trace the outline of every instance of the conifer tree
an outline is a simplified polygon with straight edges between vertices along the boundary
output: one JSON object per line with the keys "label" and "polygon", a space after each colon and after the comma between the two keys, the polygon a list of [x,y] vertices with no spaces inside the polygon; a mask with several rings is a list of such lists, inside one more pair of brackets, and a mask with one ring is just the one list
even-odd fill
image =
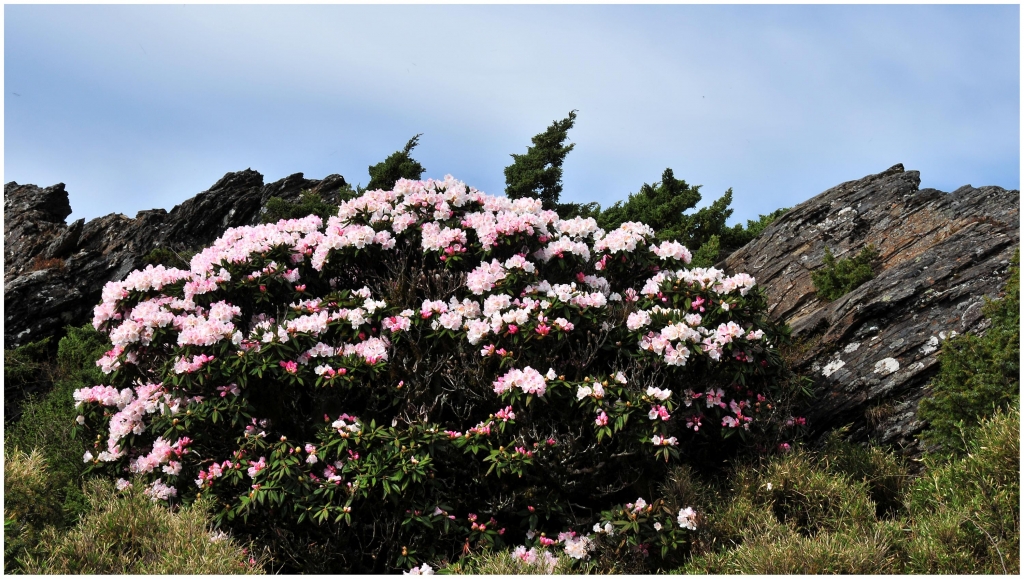
{"label": "conifer tree", "polygon": [[371,179],[365,190],[392,190],[396,181],[402,178],[414,180],[419,180],[425,171],[424,167],[410,156],[412,149],[416,147],[422,133],[414,136],[407,142],[403,150],[395,152],[382,162],[368,168]]}
{"label": "conifer tree", "polygon": [[677,240],[695,252],[694,264],[703,267],[709,267],[733,251],[744,245],[763,230],[765,226],[787,210],[781,209],[767,215],[761,215],[758,221],[748,220],[746,229],[740,224],[730,227],[726,226],[726,222],[731,216],[732,189],[728,190],[710,205],[688,215],[684,213],[694,208],[701,201],[700,186],[687,184],[684,180],[675,178],[672,169],[666,168],[662,175],[661,181],[643,185],[638,193],[630,194],[625,202],[619,201],[596,216],[599,224],[604,230],[611,230],[628,221],[638,221],[652,225],[661,240]]}
{"label": "conifer tree", "polygon": [[514,163],[505,168],[506,184],[505,194],[510,198],[535,197],[542,200],[544,209],[556,210],[562,188],[562,164],[566,156],[573,148],[574,144],[564,145],[568,130],[573,127],[577,113],[573,109],[565,119],[555,121],[543,132],[532,138],[533,146],[528,147],[526,154],[512,154]]}

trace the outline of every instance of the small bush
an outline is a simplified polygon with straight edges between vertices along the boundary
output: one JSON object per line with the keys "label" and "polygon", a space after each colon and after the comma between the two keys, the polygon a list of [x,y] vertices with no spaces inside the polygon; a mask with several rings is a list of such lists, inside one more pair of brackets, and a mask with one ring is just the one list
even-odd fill
{"label": "small bush", "polygon": [[5,519],[4,548],[5,574],[20,571],[20,562],[27,554],[35,552],[40,534],[48,527],[61,525],[64,519],[62,506],[54,491],[54,480],[47,474],[46,461],[41,452],[35,450],[27,454],[16,448],[6,447],[4,467],[4,515]]}
{"label": "small bush", "polygon": [[1017,408],[1009,408],[982,422],[974,439],[968,443],[966,457],[940,466],[935,465],[912,487],[907,498],[910,515],[916,524],[912,525],[913,534],[908,543],[908,572],[938,574],[982,573],[1019,574],[1020,482],[1020,414]]}
{"label": "small bush", "polygon": [[875,510],[870,500],[867,485],[844,476],[835,474],[817,466],[813,456],[801,450],[797,450],[779,460],[773,461],[761,471],[756,479],[746,479],[750,482],[757,481],[757,486],[748,486],[743,490],[757,502],[768,504],[778,520],[806,536],[812,536],[820,532],[836,532],[849,528],[863,529],[872,523]]}
{"label": "small bush", "polygon": [[109,481],[92,480],[85,488],[92,508],[77,527],[63,533],[51,528],[43,535],[39,550],[47,555],[27,561],[26,571],[35,574],[208,574],[260,573],[263,564],[230,538],[210,530],[207,512],[210,502],[200,501],[174,512],[152,501],[138,488],[130,487],[121,495]]}
{"label": "small bush", "polygon": [[931,385],[932,395],[921,400],[919,411],[920,418],[928,422],[928,428],[921,434],[924,440],[941,446],[951,453],[963,453],[966,449],[966,441],[983,418],[990,416],[998,409],[1019,406],[1020,373],[1019,248],[1014,256],[1005,288],[1005,297],[986,304],[984,312],[992,323],[982,336],[966,335],[956,337],[945,342],[939,355],[940,372]]}
{"label": "small bush", "polygon": [[869,573],[886,572],[892,565],[886,535],[878,535],[875,526],[875,507],[870,497],[869,476],[862,472],[851,475],[843,472],[835,458],[799,449],[770,460],[761,467],[737,466],[729,485],[733,493],[710,504],[695,542],[694,556],[681,570],[688,573]]}
{"label": "small bush", "polygon": [[782,535],[758,535],[735,549],[706,555],[692,559],[681,571],[690,574],[786,574],[859,574],[866,575],[897,572],[898,560],[890,551],[890,544],[900,529],[895,525],[886,525],[880,533],[867,535],[852,533],[826,533],[810,538],[790,530],[783,531]]}
{"label": "small bush", "polygon": [[30,343],[4,351],[4,409],[5,423],[13,422],[20,416],[22,403],[27,396],[47,391],[51,388],[55,368],[52,362],[52,347],[49,337],[39,341]]}
{"label": "small bush", "polygon": [[836,261],[828,247],[825,248],[824,263],[822,268],[811,273],[812,281],[818,295],[825,300],[832,301],[848,293],[874,277],[872,268],[880,253],[872,245],[868,245],[855,256],[851,258]]}
{"label": "small bush", "polygon": [[875,514],[879,517],[893,516],[902,510],[902,496],[910,481],[910,476],[904,461],[895,455],[876,447],[864,446],[842,440],[845,430],[831,432],[826,438],[824,447],[818,460],[829,472],[846,476],[852,480],[866,483],[871,500],[875,503]]}

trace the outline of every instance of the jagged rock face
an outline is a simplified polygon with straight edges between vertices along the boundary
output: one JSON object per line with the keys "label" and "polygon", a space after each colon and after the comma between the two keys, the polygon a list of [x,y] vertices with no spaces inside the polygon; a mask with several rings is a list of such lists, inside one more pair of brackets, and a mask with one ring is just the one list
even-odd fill
{"label": "jagged rock face", "polygon": [[[897,165],[882,173],[839,185],[791,209],[762,232],[760,236],[718,265],[731,272],[746,271],[767,291],[772,316],[791,325],[796,346],[790,354],[796,370],[814,379],[817,396],[807,420],[818,433],[849,424],[853,440],[873,440],[890,444],[912,457],[923,450],[915,436],[924,425],[915,417],[919,400],[928,394],[927,384],[937,371],[937,353],[942,342],[955,334],[984,332],[982,309],[986,298],[997,298],[1006,280],[1009,262],[1019,242],[1019,191],[992,187],[963,187],[949,194],[932,189],[919,190],[920,174]],[[875,278],[831,303],[816,297],[810,273],[822,267],[826,244],[838,259],[852,256],[871,243],[881,252]]]}
{"label": "jagged rock face", "polygon": [[326,201],[338,202],[338,190],[347,185],[341,175],[331,175],[322,180],[308,180],[298,173],[264,186],[262,174],[249,169],[226,175],[210,188],[168,211],[160,209],[139,212],[134,219],[118,214],[112,214],[85,222],[80,219],[68,226],[64,220],[72,212],[63,183],[43,189],[33,185],[5,184],[4,250],[5,349],[60,334],[65,325],[80,325],[91,321],[93,307],[99,303],[103,285],[108,281],[122,279],[131,271],[143,266],[143,257],[157,246],[178,249],[208,245],[228,228],[257,223],[270,197],[297,199],[303,190],[318,192]]}

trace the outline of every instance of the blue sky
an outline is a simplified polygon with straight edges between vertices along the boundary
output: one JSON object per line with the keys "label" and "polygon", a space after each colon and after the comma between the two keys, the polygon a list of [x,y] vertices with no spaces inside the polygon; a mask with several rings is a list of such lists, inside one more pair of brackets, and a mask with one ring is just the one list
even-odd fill
{"label": "blue sky", "polygon": [[687,182],[701,185],[705,204],[734,188],[734,222],[801,202],[830,187],[901,163],[922,173],[922,186],[950,191],[966,183],[1020,189],[1020,19],[1018,6],[270,6],[162,6],[4,5],[4,180],[47,185],[66,182],[75,218],[171,207],[209,187],[225,173],[252,167],[270,182],[299,171],[313,179],[340,172],[350,183],[367,183],[367,168],[403,146],[413,134],[424,133],[413,156],[427,168],[426,178],[451,174],[488,193],[501,194],[510,153],[524,153],[532,136],[575,108],[580,112],[569,139],[577,145],[565,161],[562,200],[610,204],[658,178],[667,166]]}

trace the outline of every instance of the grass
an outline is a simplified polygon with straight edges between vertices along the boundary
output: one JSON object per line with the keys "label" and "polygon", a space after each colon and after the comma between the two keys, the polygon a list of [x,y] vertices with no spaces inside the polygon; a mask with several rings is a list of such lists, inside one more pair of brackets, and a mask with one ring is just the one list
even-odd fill
{"label": "grass", "polygon": [[700,544],[710,547],[687,562],[678,572],[706,574],[792,574],[845,573],[868,574],[914,573],[945,574],[982,573],[1019,574],[1019,411],[1011,408],[982,421],[964,456],[944,463],[940,457],[931,457],[924,475],[912,482],[897,457],[877,449],[859,447],[833,438],[819,451],[798,450],[771,460],[758,468],[738,467],[728,484],[732,490],[721,503],[708,505]]}
{"label": "grass", "polygon": [[262,572],[262,561],[250,556],[248,549],[229,537],[214,532],[209,528],[208,503],[200,501],[174,511],[152,501],[137,488],[129,488],[123,494],[115,491],[111,482],[94,479],[85,487],[91,509],[78,525],[64,533],[51,527],[43,533],[38,550],[44,555],[26,558],[23,569],[30,574],[248,574]]}

